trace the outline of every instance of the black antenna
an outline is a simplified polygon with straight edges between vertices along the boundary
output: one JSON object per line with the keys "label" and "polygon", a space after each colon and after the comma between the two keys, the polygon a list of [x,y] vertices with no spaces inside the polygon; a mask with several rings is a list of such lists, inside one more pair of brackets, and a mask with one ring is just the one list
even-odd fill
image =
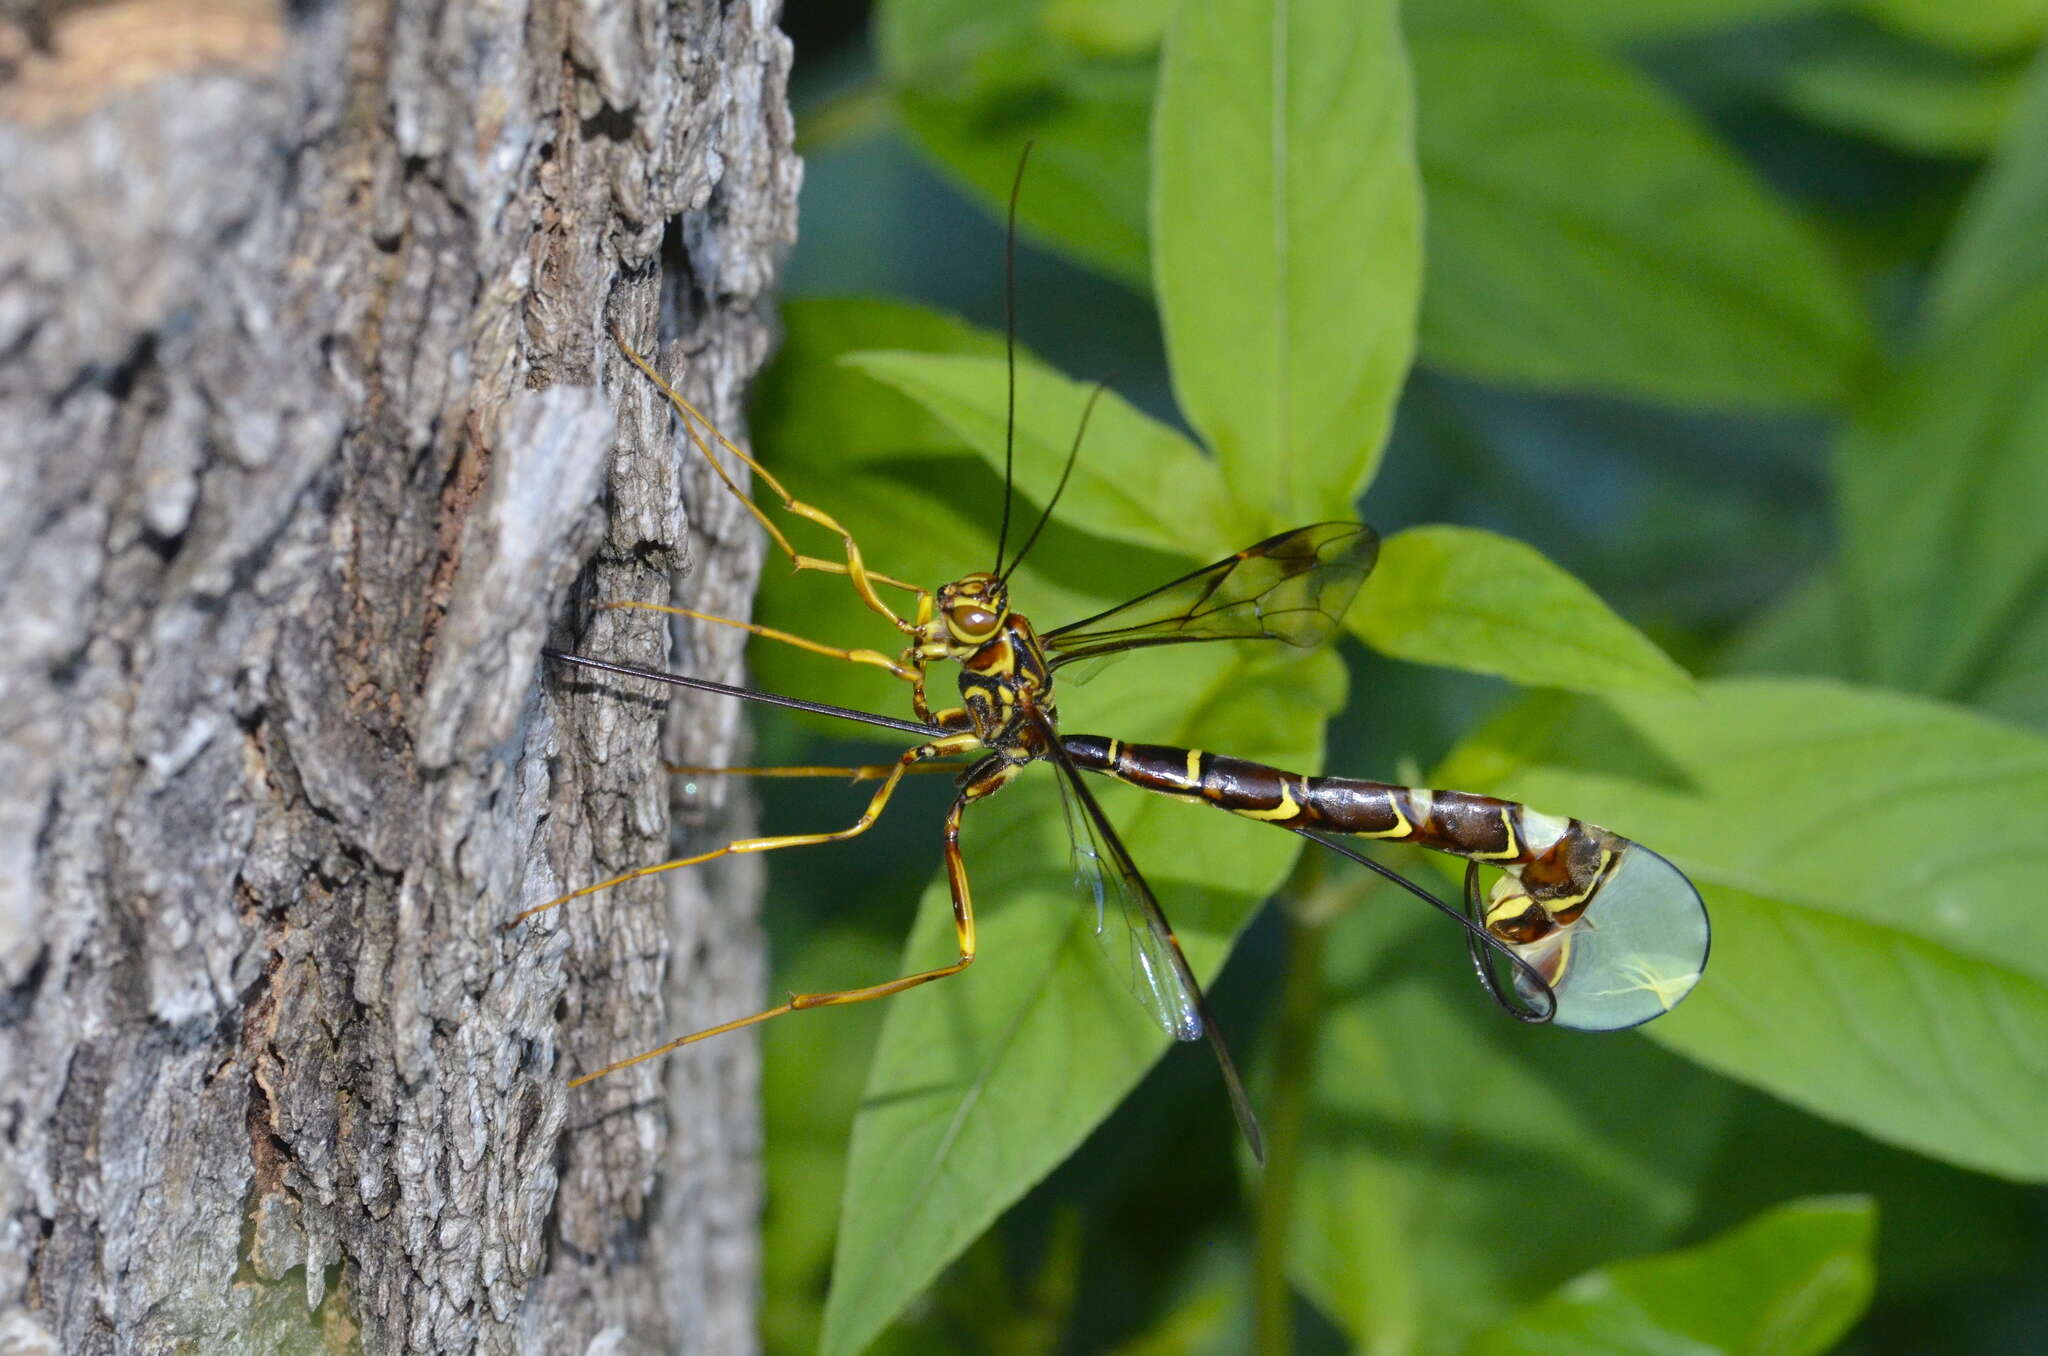
{"label": "black antenna", "polygon": [[1004,575],[1003,561],[1011,515],[1016,395],[1016,345],[1015,254],[1017,207],[1024,175],[1033,144],[1027,140],[1020,156],[1008,204],[1005,250],[1005,331],[1007,378],[1007,405],[1003,500],[997,557],[992,574]]}
{"label": "black antenna", "polygon": [[917,735],[931,735],[938,727],[727,684],[697,677],[571,654],[545,647],[541,654],[550,659],[599,671],[734,697],[749,701],[814,713]]}
{"label": "black antenna", "polygon": [[[1097,382],[1085,406],[1070,452],[1055,490],[1025,543],[1008,569],[1012,572],[1019,566],[1049,521],[1074,469],[1093,408],[1106,387],[1106,382]],[[1002,577],[1007,580],[1009,572],[1004,572]]]}

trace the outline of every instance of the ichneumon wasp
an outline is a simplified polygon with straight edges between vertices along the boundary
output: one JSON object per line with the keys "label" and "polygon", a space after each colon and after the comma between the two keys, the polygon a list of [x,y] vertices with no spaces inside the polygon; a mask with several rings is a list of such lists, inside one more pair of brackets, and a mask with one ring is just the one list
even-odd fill
{"label": "ichneumon wasp", "polygon": [[[962,814],[1038,761],[1051,762],[1060,778],[1083,884],[1101,906],[1113,896],[1131,942],[1133,993],[1167,1032],[1179,1040],[1210,1039],[1245,1137],[1256,1149],[1259,1135],[1239,1078],[1161,907],[1080,773],[1091,771],[1158,794],[1204,804],[1296,831],[1391,878],[1460,922],[1479,976],[1500,1005],[1521,1019],[1592,1030],[1628,1028],[1663,1013],[1688,993],[1704,968],[1709,938],[1705,909],[1691,883],[1663,857],[1606,829],[1485,796],[1289,772],[1213,753],[1059,732],[1052,685],[1062,665],[1150,646],[1225,639],[1274,639],[1305,647],[1327,639],[1373,564],[1378,538],[1361,523],[1322,523],[1282,533],[1098,615],[1042,633],[1009,606],[1005,562],[929,591],[868,571],[857,545],[830,516],[794,498],[628,349],[676,406],[693,441],[764,524],[767,516],[738,490],[703,435],[745,463],[798,515],[842,535],[845,561],[806,558],[775,535],[797,567],[841,574],[909,640],[900,656],[830,647],[769,628],[660,605],[628,604],[743,628],[765,638],[884,668],[912,685],[913,721],[555,651],[548,656],[571,664],[856,721],[920,737],[894,764],[839,771],[882,781],[856,822],[838,831],[744,840],[591,884],[519,915],[510,924],[625,881],[726,856],[848,840],[877,820],[904,775],[927,764],[971,756],[941,832],[960,952],[952,963],[862,988],[795,996],[786,1003],[685,1036],[573,1080],[573,1086],[708,1037],[807,1008],[868,1001],[961,972],[976,954],[971,890],[958,843]],[[1465,907],[1460,911],[1336,839],[1346,837],[1408,842],[1466,858]],[[931,664],[958,662],[961,705],[933,710],[925,686]],[[908,618],[882,604],[877,584],[910,591],[916,604]],[[1513,973],[1512,998],[1501,986],[1488,952],[1505,959]],[[1477,886],[1482,862],[1503,872],[1484,901]],[[817,773],[820,769],[731,769],[734,773]]]}
{"label": "ichneumon wasp", "polygon": [[[1013,475],[1006,455],[1002,523],[993,565],[930,590],[870,569],[854,536],[827,512],[794,497],[770,472],[715,428],[619,333],[620,349],[672,404],[691,442],[797,569],[837,574],[905,639],[899,653],[832,646],[768,627],[661,604],[617,603],[739,628],[764,639],[886,671],[911,686],[912,721],[550,650],[548,656],[569,664],[857,721],[918,738],[893,764],[839,770],[881,783],[856,821],[836,831],[743,839],[588,885],[518,914],[506,926],[627,881],[728,856],[848,840],[868,830],[911,771],[955,770],[958,791],[942,823],[942,845],[958,952],[953,962],[864,987],[793,996],[788,1002],[680,1037],[572,1080],[572,1087],[689,1044],[798,1010],[877,1000],[966,970],[976,957],[975,915],[959,832],[966,809],[1002,789],[1035,762],[1051,763],[1058,777],[1079,876],[1102,916],[1115,912],[1130,943],[1130,988],[1158,1024],[1176,1040],[1209,1039],[1241,1129],[1256,1155],[1261,1138],[1242,1083],[1163,910],[1081,773],[1085,771],[1292,830],[1363,864],[1446,912],[1463,928],[1477,975],[1498,1004],[1521,1020],[1595,1030],[1631,1027],[1665,1012],[1693,988],[1705,964],[1710,936],[1704,907],[1693,885],[1661,855],[1599,827],[1470,793],[1293,773],[1221,754],[1060,732],[1053,684],[1060,667],[1146,647],[1216,640],[1275,640],[1306,648],[1328,639],[1377,559],[1378,537],[1362,523],[1322,522],[1280,533],[1096,615],[1041,633],[1009,603],[1009,577],[1039,538],[1067,483],[1088,422],[1085,410],[1058,486],[1014,557],[1008,553]],[[1464,905],[1460,910],[1339,840],[1349,837],[1407,842],[1465,858]],[[843,559],[803,555],[737,481],[719,453],[732,455],[793,514],[841,538]],[[958,664],[959,705],[933,707],[926,689],[932,665]],[[1485,899],[1478,888],[1481,863],[1502,872]],[[805,775],[822,769],[745,768],[734,773]],[[885,602],[883,589],[910,595],[905,613]],[[1014,333],[1009,393],[1014,417]],[[1496,960],[1512,973],[1504,989]]]}

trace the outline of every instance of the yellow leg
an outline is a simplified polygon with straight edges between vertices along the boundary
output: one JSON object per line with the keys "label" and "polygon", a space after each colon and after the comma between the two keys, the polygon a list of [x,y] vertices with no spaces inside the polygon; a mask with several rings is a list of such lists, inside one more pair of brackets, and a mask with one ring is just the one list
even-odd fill
{"label": "yellow leg", "polygon": [[966,753],[981,746],[973,735],[957,735],[932,742],[907,751],[892,768],[859,818],[848,828],[830,832],[743,839],[697,855],[639,868],[563,895],[544,904],[527,909],[502,926],[507,932],[530,918],[574,900],[635,879],[712,861],[730,855],[761,852],[847,840],[865,832],[882,812],[907,769],[916,762]]}
{"label": "yellow leg", "polygon": [[952,898],[958,953],[956,962],[867,987],[808,994],[797,994],[781,1005],[680,1037],[665,1044],[571,1080],[568,1085],[571,1089],[692,1043],[763,1022],[782,1015],[811,1008],[861,1003],[890,996],[923,984],[959,973],[972,963],[976,954],[975,923],[967,875],[958,845],[960,819],[966,805],[1006,783],[1014,768],[997,768],[990,779],[964,790],[954,803],[945,822],[943,851]]}
{"label": "yellow leg", "polygon": [[605,609],[632,609],[656,611],[743,630],[755,636],[787,644],[814,653],[887,670],[894,676],[912,683],[922,683],[923,671],[876,650],[834,647],[787,632],[753,623],[700,612],[678,606],[632,601],[621,601],[602,604]]}
{"label": "yellow leg", "polygon": [[[664,763],[665,770],[671,774],[687,776],[706,776],[725,775],[793,778],[816,777],[834,777],[856,782],[882,779],[899,766],[895,763],[851,766],[703,766]],[[904,775],[931,774],[950,774],[959,771],[962,765],[957,763],[920,762],[905,769]]]}
{"label": "yellow leg", "polygon": [[[725,436],[672,386],[628,343],[621,329],[614,329],[614,338],[627,358],[652,381],[677,410],[689,438],[733,495],[747,508],[798,570],[815,570],[847,576],[866,605],[908,635],[917,633],[916,623],[897,614],[882,601],[874,586],[878,583],[907,591],[919,599],[918,619],[929,616],[929,590],[868,570],[854,537],[829,514],[794,498],[771,473]],[[843,564],[800,554],[763,511],[740,487],[704,438],[704,433],[743,463],[776,494],[786,509],[840,536],[846,556]]]}

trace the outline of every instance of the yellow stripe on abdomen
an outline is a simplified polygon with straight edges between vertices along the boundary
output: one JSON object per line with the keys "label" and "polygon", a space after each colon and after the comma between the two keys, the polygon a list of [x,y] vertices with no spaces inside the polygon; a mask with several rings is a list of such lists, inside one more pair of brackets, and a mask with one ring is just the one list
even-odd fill
{"label": "yellow stripe on abdomen", "polygon": [[1284,820],[1296,817],[1301,813],[1301,805],[1290,788],[1284,776],[1280,781],[1280,801],[1269,809],[1234,808],[1232,812],[1244,817],[1265,822]]}

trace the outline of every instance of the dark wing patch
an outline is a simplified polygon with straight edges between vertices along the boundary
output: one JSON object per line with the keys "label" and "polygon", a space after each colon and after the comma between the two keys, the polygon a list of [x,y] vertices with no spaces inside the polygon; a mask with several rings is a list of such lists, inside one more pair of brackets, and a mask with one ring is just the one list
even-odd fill
{"label": "dark wing patch", "polygon": [[1223,639],[1275,639],[1304,648],[1330,638],[1377,559],[1378,536],[1370,527],[1355,523],[1320,523],[1281,533],[1105,612],[1041,635],[1054,669],[1069,662],[1146,646]]}

